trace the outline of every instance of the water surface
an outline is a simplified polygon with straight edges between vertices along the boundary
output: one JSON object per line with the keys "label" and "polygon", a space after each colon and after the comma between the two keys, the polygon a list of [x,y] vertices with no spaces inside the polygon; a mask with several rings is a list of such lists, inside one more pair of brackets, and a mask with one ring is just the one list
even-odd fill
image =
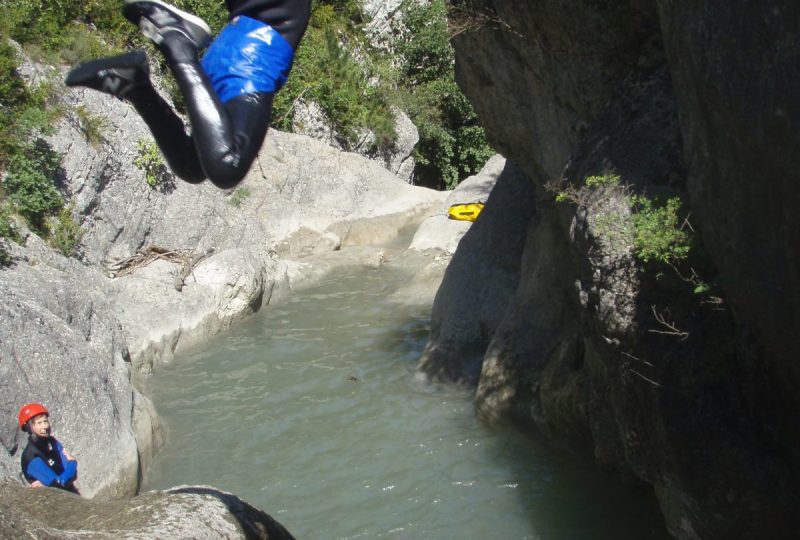
{"label": "water surface", "polygon": [[286,305],[268,308],[200,349],[179,356],[150,380],[148,391],[167,427],[168,441],[145,478],[144,489],[162,489],[181,484],[208,484],[236,494],[272,515],[299,539],[393,538],[408,539],[494,538],[499,539],[666,539],[662,521],[650,495],[573,463],[565,467],[517,433],[487,427],[474,417],[471,391],[428,385],[415,375],[415,366],[428,335],[429,306],[402,306],[387,297],[410,278],[409,271],[385,266],[379,269],[339,268],[313,288],[296,293]]}

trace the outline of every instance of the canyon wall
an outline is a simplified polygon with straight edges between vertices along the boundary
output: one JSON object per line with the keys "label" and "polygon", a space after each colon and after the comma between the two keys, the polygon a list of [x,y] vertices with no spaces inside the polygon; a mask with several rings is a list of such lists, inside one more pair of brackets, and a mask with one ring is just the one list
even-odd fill
{"label": "canyon wall", "polygon": [[[798,345],[793,333],[800,327],[798,304],[800,230],[797,183],[800,109],[792,88],[800,87],[798,28],[800,7],[787,1],[745,5],[686,0],[612,3],[545,0],[526,2],[471,0],[454,2],[450,12],[459,83],[476,108],[493,146],[520,167],[536,192],[535,212],[490,200],[470,242],[463,241],[455,255],[473,261],[456,276],[450,269],[441,290],[470,282],[469,276],[494,275],[507,291],[509,276],[492,268],[499,261],[514,259],[503,267],[518,269],[501,315],[465,310],[440,290],[434,309],[433,336],[419,367],[437,378],[468,381],[477,370],[477,412],[492,422],[511,421],[557,446],[652,485],[671,533],[678,538],[790,538],[797,529],[800,424],[790,411],[799,411]],[[616,234],[608,215],[622,223],[630,218],[630,194],[680,198],[696,238],[688,259],[678,269],[641,262],[628,236]],[[491,239],[492,221],[511,213],[528,222],[516,239],[525,245],[517,252]],[[584,188],[587,176],[617,174],[623,184]],[[474,303],[498,302],[490,284],[469,289]],[[476,333],[460,329],[487,329],[475,353]]]}

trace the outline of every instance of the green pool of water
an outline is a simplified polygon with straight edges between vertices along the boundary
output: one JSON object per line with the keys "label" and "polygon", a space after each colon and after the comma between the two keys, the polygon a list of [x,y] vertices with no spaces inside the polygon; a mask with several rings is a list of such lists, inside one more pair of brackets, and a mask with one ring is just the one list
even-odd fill
{"label": "green pool of water", "polygon": [[236,494],[275,517],[299,539],[391,538],[404,539],[492,538],[497,539],[654,539],[667,538],[652,496],[590,470],[559,463],[516,432],[487,427],[474,417],[471,391],[427,384],[414,371],[428,332],[429,306],[400,306],[389,299],[390,294],[411,278],[410,271],[387,266],[377,269],[339,268],[313,288],[296,293],[286,305],[266,308],[248,321],[217,337],[212,343],[176,358],[149,381],[147,389],[166,425],[168,440],[145,477],[144,490],[162,489],[182,484],[207,484]]}

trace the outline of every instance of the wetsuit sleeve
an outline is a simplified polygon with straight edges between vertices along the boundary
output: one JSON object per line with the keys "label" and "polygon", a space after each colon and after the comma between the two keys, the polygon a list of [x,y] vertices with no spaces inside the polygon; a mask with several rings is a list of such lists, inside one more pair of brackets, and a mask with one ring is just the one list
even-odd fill
{"label": "wetsuit sleeve", "polygon": [[58,476],[41,458],[37,457],[30,461],[27,467],[26,473],[46,486],[50,486],[60,478]]}
{"label": "wetsuit sleeve", "polygon": [[69,483],[75,479],[77,474],[77,461],[67,461],[64,466],[64,472],[56,477],[59,484],[66,487]]}
{"label": "wetsuit sleeve", "polygon": [[63,486],[67,486],[70,482],[76,478],[77,472],[77,461],[72,460],[68,460],[64,452],[63,446],[57,441],[57,447],[64,469],[61,475],[57,475],[57,481]]}

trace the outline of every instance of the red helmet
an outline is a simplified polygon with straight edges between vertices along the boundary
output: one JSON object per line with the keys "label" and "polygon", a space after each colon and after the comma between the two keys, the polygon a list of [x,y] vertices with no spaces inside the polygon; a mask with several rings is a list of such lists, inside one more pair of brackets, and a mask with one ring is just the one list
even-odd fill
{"label": "red helmet", "polygon": [[49,411],[42,405],[38,403],[28,403],[21,408],[18,415],[19,425],[20,429],[24,428],[25,424],[31,419],[39,415],[44,414],[49,415]]}

